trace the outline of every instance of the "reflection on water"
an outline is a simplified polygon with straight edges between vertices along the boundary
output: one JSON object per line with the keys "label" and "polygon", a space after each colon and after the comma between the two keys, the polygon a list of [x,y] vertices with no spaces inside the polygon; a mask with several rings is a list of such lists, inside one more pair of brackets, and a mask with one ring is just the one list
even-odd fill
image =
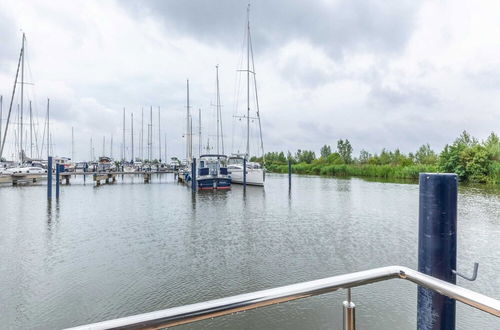
{"label": "reflection on water", "polygon": [[[251,291],[376,267],[398,264],[416,268],[418,207],[418,186],[414,184],[370,182],[365,180],[294,176],[291,189],[286,175],[268,175],[265,188],[233,186],[231,191],[202,191],[195,194],[169,176],[154,177],[152,184],[142,184],[142,177],[119,179],[116,184],[93,188],[93,181],[73,178],[71,186],[61,186],[61,199],[47,203],[45,186],[0,187],[0,286],[2,310],[0,321],[4,328],[52,329],[66,327],[186,304]],[[500,294],[500,244],[500,190],[491,187],[461,186],[459,192],[459,268],[467,272],[475,260],[481,263],[478,279],[474,282],[459,280],[459,284],[497,298]],[[341,325],[341,304],[346,292],[334,293],[183,326],[187,329],[330,329]],[[358,327],[365,329],[398,329],[415,328],[416,287],[410,283],[394,280],[354,289],[353,298],[357,306]],[[457,303],[457,329],[499,329],[499,320]]]}

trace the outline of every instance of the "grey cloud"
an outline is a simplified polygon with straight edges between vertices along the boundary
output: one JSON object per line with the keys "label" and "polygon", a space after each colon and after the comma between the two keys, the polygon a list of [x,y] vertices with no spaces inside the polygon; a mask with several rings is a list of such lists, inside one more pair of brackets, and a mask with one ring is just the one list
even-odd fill
{"label": "grey cloud", "polygon": [[[344,0],[332,5],[328,5],[322,2],[308,2],[296,0],[283,0],[271,1],[257,0],[251,4],[252,30],[257,50],[266,49],[270,51],[278,44],[294,39],[305,39],[318,46],[334,57],[340,58],[350,51],[364,51],[388,53],[397,52],[404,48],[412,33],[420,3],[415,1],[382,2],[378,1]],[[207,0],[187,1],[169,1],[152,0],[140,2],[126,1],[125,6],[140,16],[150,16],[162,20],[166,33],[173,31],[191,35],[203,42],[221,44],[236,50],[241,45],[244,29],[246,1],[229,0],[211,1]]]}
{"label": "grey cloud", "polygon": [[469,71],[465,73],[465,77],[470,80],[476,85],[481,88],[496,89],[500,87],[500,67],[496,66],[490,66],[477,71]]}
{"label": "grey cloud", "polygon": [[15,39],[22,34],[17,33],[15,24],[11,19],[0,12],[0,72],[6,72],[10,70],[12,65],[17,62],[21,45],[21,38],[18,40]]}
{"label": "grey cloud", "polygon": [[433,90],[420,86],[402,83],[396,87],[389,87],[378,84],[373,85],[371,90],[370,95],[375,103],[396,107],[409,104],[426,107],[432,106],[438,102],[438,98]]}

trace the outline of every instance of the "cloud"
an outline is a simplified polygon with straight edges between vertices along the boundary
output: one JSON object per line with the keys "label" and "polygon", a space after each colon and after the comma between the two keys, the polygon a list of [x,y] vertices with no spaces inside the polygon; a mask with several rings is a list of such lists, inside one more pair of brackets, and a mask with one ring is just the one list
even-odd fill
{"label": "cloud", "polygon": [[[325,143],[334,146],[339,138],[349,138],[357,153],[361,148],[378,153],[382,147],[412,151],[427,141],[437,149],[450,142],[465,129],[481,139],[500,126],[498,81],[500,45],[492,33],[500,28],[500,6],[493,0],[481,6],[472,5],[467,1],[336,1],[258,0],[251,4],[251,22],[265,150],[319,149]],[[28,67],[26,79],[36,84],[25,87],[25,94],[42,126],[47,98],[51,99],[56,154],[69,155],[71,148],[71,127],[75,128],[77,154],[88,156],[90,136],[96,141],[113,138],[116,157],[122,138],[122,108],[126,108],[126,135],[130,135],[130,113],[134,113],[135,136],[139,138],[141,108],[145,109],[145,122],[149,120],[149,107],[154,106],[154,144],[157,144],[156,107],[161,106],[162,133],[168,136],[169,154],[184,157],[186,79],[190,79],[194,127],[198,127],[196,110],[202,108],[204,145],[207,137],[214,135],[215,65],[219,63],[225,142],[230,147],[233,134],[235,151],[243,147],[245,134],[236,128],[232,134],[233,112],[241,112],[246,103],[245,80],[236,70],[243,68],[246,1],[223,0],[217,1],[20,1],[0,2],[0,92],[5,100],[10,95],[18,57],[22,30],[28,35]],[[257,139],[252,144],[252,151],[258,148]],[[251,133],[257,138],[259,133],[253,128]],[[14,144],[9,142],[9,156]]]}
{"label": "cloud", "polygon": [[[306,40],[323,49],[331,55],[338,58],[357,51],[389,53],[396,53],[405,47],[414,29],[416,14],[420,6],[419,2],[411,1],[403,1],[389,2],[352,0],[330,1],[310,1],[306,3],[299,0],[280,0],[272,1],[258,0],[251,3],[251,23],[254,42],[260,51],[272,51],[277,45],[298,39]],[[163,23],[166,33],[174,32],[192,36],[202,42],[220,44],[235,50],[241,45],[246,19],[246,1],[223,0],[219,1],[199,0],[185,2],[175,1],[148,0],[140,2],[126,1],[126,6],[139,17],[155,17]]]}

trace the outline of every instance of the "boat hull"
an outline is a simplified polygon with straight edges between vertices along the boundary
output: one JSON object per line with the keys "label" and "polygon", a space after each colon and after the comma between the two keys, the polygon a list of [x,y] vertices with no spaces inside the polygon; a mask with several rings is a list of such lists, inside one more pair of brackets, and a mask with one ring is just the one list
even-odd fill
{"label": "boat hull", "polygon": [[[262,169],[247,169],[246,182],[247,185],[264,186],[265,178],[265,171]],[[231,178],[231,182],[237,184],[243,184],[243,170],[241,169],[232,169],[230,170]]]}
{"label": "boat hull", "polygon": [[197,179],[197,185],[199,190],[214,190],[212,189],[221,190],[226,190],[231,188],[231,179],[227,178],[220,178],[214,177],[216,178],[207,178]]}

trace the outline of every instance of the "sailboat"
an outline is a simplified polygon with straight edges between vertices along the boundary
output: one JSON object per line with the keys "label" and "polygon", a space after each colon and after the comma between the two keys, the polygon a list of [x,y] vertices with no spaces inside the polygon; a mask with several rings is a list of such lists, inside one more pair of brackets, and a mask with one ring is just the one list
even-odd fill
{"label": "sailboat", "polygon": [[[0,136],[0,159],[2,159],[11,116],[13,103],[16,92],[16,88],[19,83],[20,87],[20,107],[18,107],[18,118],[16,139],[16,143],[19,153],[19,166],[12,169],[11,173],[36,173],[38,174],[46,172],[42,167],[35,166],[33,152],[33,120],[31,102],[29,107],[30,129],[30,140],[29,142],[30,156],[28,157],[24,148],[25,144],[23,141],[24,131],[23,127],[24,99],[24,85],[28,83],[25,80],[25,67],[26,37],[23,32],[22,39],[22,44],[19,57],[12,95],[11,98],[8,113],[5,129],[3,132],[3,136]],[[0,120],[0,133],[1,131],[1,117]],[[18,81],[19,75],[20,73],[20,81]]]}
{"label": "sailboat", "polygon": [[[250,119],[257,119],[259,125],[260,145],[262,153],[262,157],[264,155],[262,135],[259,107],[257,93],[257,85],[255,75],[255,69],[250,30],[250,24],[249,5],[247,8],[247,25],[246,29],[247,53],[246,70],[238,70],[241,71],[246,72],[247,104],[246,115],[238,117],[241,119],[246,119],[246,152],[243,154],[233,154],[228,160],[228,168],[232,183],[243,184],[245,180],[247,185],[264,186],[265,178],[265,170],[258,162],[250,162]],[[250,75],[252,74],[254,85],[256,112],[257,118],[251,118],[250,113]],[[244,174],[246,174],[246,178],[244,178]]]}
{"label": "sailboat", "polygon": [[198,189],[203,190],[214,189],[221,190],[226,190],[231,188],[231,178],[229,175],[227,165],[227,157],[224,153],[224,149],[222,129],[222,121],[220,99],[219,81],[218,70],[218,64],[216,67],[216,102],[217,124],[217,141],[216,146],[217,154],[212,154],[200,155],[198,166],[198,172],[196,177]]}

